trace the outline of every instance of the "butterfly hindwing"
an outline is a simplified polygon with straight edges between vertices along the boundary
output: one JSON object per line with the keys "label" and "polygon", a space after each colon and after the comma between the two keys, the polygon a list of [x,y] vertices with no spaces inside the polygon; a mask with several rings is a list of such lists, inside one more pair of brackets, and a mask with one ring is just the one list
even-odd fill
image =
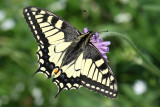
{"label": "butterfly hindwing", "polygon": [[92,90],[108,97],[115,98],[117,95],[118,91],[117,82],[111,69],[105,60],[99,52],[92,44],[88,44],[87,46],[86,44],[84,51],[84,55],[82,64],[81,77],[81,83],[82,85],[90,90]]}
{"label": "butterfly hindwing", "polygon": [[[36,73],[41,72],[47,75],[48,78],[51,78],[53,70],[56,69],[60,69],[60,75],[54,77],[52,81],[53,82],[58,86],[59,90],[57,95],[56,96],[64,89],[70,90],[71,89],[77,89],[79,88],[81,84],[80,75],[80,70],[77,69],[79,68],[75,66],[79,57],[81,58],[82,60],[82,56],[80,56],[77,58],[77,60],[75,60],[66,65],[62,67],[59,66],[61,65],[66,51],[62,49],[63,44],[66,45],[68,45],[65,43],[71,43],[69,42],[65,42],[54,46],[51,46],[48,51],[48,48],[46,47],[45,49],[45,45],[42,49],[42,45],[38,45],[39,49],[37,52],[39,59],[38,63],[39,61],[40,66]],[[60,46],[61,46],[61,48],[57,48]]]}
{"label": "butterfly hindwing", "polygon": [[[42,72],[47,75],[48,78],[50,78],[54,69],[56,68],[60,68],[59,67],[62,63],[63,58],[65,54],[66,49],[67,49],[70,44],[70,42],[62,42],[64,43],[60,43],[56,45],[44,46],[46,45],[40,45],[39,44],[37,53],[38,57],[38,61],[40,65],[39,68],[36,73],[41,72]],[[58,47],[61,46],[61,48]]]}
{"label": "butterfly hindwing", "polygon": [[81,53],[76,59],[69,63],[61,67],[62,72],[63,71],[60,76],[56,77],[57,78],[53,78],[53,82],[56,83],[59,88],[59,90],[56,96],[64,89],[70,90],[71,89],[78,89],[81,85],[81,74],[80,76],[81,68],[81,64],[83,57],[83,53]]}

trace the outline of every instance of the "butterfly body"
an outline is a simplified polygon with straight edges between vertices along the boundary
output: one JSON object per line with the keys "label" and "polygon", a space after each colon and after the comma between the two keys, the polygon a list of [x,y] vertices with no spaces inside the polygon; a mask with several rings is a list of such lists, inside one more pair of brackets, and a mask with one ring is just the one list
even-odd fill
{"label": "butterfly body", "polygon": [[90,90],[94,91],[111,98],[115,98],[117,96],[118,90],[117,82],[111,69],[108,64],[106,60],[90,39],[93,35],[91,31],[84,33],[79,32],[79,31],[67,22],[58,16],[44,9],[39,8],[35,7],[25,7],[23,13],[25,18],[31,30],[34,35],[34,37],[38,43],[38,51],[37,51],[39,67],[35,74],[40,72],[45,74],[48,78],[52,78],[52,81],[58,86],[59,90],[56,96],[64,89],[70,90],[71,89],[78,89],[82,85]]}
{"label": "butterfly body", "polygon": [[90,43],[89,40],[92,35],[91,32],[88,32],[88,33],[80,35],[78,39],[77,40],[77,41],[72,42],[72,43],[68,48],[66,51],[66,54],[63,56],[67,56],[63,58],[63,61],[61,66],[63,66],[69,63],[75,59],[77,59],[79,55],[83,52],[85,45]]}

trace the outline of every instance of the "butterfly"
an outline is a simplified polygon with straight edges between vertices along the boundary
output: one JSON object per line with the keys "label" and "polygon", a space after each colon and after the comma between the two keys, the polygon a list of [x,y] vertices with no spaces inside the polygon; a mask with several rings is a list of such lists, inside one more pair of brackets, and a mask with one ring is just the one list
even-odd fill
{"label": "butterfly", "polygon": [[50,79],[51,77],[53,82],[57,85],[59,89],[55,97],[57,97],[62,90],[65,89],[69,90],[74,89],[78,89],[82,86],[108,97],[112,98],[116,98],[118,91],[117,81],[114,75],[105,58],[91,41],[90,38],[93,36],[92,31],[87,31],[84,33],[82,33],[66,21],[62,19],[62,18],[47,10],[36,7],[27,7],[23,9],[24,17],[30,28],[33,34],[35,39],[38,43],[38,49],[37,53],[39,65],[38,70],[34,73],[42,73],[46,75]]}

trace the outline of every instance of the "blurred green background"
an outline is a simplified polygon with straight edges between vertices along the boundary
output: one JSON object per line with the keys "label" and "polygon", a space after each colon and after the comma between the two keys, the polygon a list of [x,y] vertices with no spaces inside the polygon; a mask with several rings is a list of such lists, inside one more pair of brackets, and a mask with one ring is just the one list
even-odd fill
{"label": "blurred green background", "polygon": [[[160,107],[160,71],[155,69],[151,64],[152,64],[160,69],[160,0],[94,0],[30,0],[1,0],[0,3],[0,107],[37,107],[41,106],[44,107],[136,107]],[[106,38],[107,33],[100,33],[105,40],[111,41],[110,49],[110,53],[107,54],[109,61],[109,63],[117,79],[119,88],[119,93],[116,99],[111,99],[84,88],[80,88],[79,90],[63,91],[56,100],[54,97],[57,92],[57,86],[40,73],[33,77],[31,76],[38,68],[36,52],[37,48],[37,44],[22,14],[23,8],[28,6],[35,6],[49,10],[60,16],[81,31],[86,27],[86,16],[83,11],[85,9],[88,13],[88,20],[91,31],[102,31],[117,32],[128,35],[128,36],[138,48],[142,52],[143,56],[150,62],[146,63],[142,58],[127,41],[122,38],[110,37]]]}

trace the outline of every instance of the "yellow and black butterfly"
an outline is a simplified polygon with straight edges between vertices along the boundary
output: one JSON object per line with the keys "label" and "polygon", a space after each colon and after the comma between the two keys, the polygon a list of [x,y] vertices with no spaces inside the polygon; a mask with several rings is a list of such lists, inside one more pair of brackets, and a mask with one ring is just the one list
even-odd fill
{"label": "yellow and black butterfly", "polygon": [[31,30],[34,35],[34,37],[38,43],[38,50],[37,52],[39,65],[40,65],[38,69],[35,73],[43,72],[49,78],[53,78],[52,81],[59,87],[59,91],[55,97],[64,89],[70,90],[71,89],[78,89],[81,85],[89,89],[111,98],[115,98],[117,96],[118,90],[117,82],[111,69],[108,64],[106,59],[91,41],[90,38],[93,36],[92,31],[87,31],[83,33],[80,32],[70,24],[58,16],[47,10],[35,7],[26,7],[23,11],[24,16]]}

